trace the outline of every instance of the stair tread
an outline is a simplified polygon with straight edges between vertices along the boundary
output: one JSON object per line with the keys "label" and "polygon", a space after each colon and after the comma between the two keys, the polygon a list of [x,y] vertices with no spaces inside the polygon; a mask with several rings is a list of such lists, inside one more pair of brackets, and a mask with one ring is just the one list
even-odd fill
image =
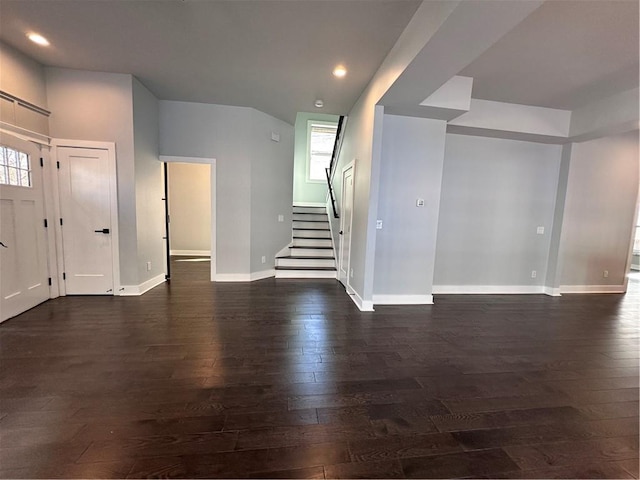
{"label": "stair tread", "polygon": [[321,249],[319,250],[333,249],[333,247],[331,246],[298,246],[294,245],[289,247],[289,248],[308,249]]}
{"label": "stair tread", "polygon": [[276,257],[279,259],[306,259],[331,260],[335,260],[335,257],[331,256],[303,256],[287,255],[289,256]]}
{"label": "stair tread", "polygon": [[275,269],[278,270],[300,270],[321,271],[336,271],[336,267],[310,267],[290,266],[276,266]]}

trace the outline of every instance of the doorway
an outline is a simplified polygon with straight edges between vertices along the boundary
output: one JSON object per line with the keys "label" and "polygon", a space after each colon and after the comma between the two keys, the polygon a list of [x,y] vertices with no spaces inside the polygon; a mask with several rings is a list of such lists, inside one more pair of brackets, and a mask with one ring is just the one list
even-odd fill
{"label": "doorway", "polygon": [[210,282],[215,277],[215,195],[214,191],[215,181],[215,159],[183,157],[171,157],[161,156],[161,160],[165,162],[165,190],[167,225],[166,240],[167,278],[173,281],[183,279],[191,281],[205,280]]}
{"label": "doorway", "polygon": [[355,163],[352,162],[342,169],[342,208],[340,222],[340,245],[338,279],[345,287],[349,292],[350,264],[351,232],[352,228],[353,205],[354,177]]}

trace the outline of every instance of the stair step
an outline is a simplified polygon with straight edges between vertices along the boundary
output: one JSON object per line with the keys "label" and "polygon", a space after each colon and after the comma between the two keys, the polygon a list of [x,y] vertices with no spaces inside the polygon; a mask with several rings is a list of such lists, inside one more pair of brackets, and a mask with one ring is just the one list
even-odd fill
{"label": "stair step", "polygon": [[321,247],[317,248],[301,247],[292,246],[290,249],[290,257],[300,257],[325,258],[327,257],[334,258],[333,247]]}
{"label": "stair step", "polygon": [[329,221],[303,221],[293,220],[293,228],[296,229],[319,230],[329,230]]}
{"label": "stair step", "polygon": [[293,238],[302,238],[325,239],[331,239],[331,234],[329,230],[305,229],[293,228]]}
{"label": "stair step", "polygon": [[293,213],[295,214],[300,213],[321,214],[326,214],[326,208],[324,207],[313,207],[295,206],[294,204],[293,209]]}
{"label": "stair step", "polygon": [[302,237],[298,237],[294,236],[293,239],[292,247],[297,248],[321,248],[332,249],[332,243],[330,238],[318,238]]}
{"label": "stair step", "polygon": [[306,269],[281,269],[276,268],[276,273],[275,278],[281,278],[285,279],[288,278],[292,279],[299,278],[324,278],[333,279],[337,278],[337,271],[334,269],[316,269],[312,270]]}
{"label": "stair step", "polygon": [[324,222],[328,222],[328,218],[326,213],[321,214],[303,213],[297,213],[293,212],[293,221],[308,221],[315,222],[319,221]]}
{"label": "stair step", "polygon": [[276,267],[290,267],[313,268],[322,267],[335,268],[335,259],[332,257],[321,258],[305,257],[290,257],[279,257],[275,259]]}

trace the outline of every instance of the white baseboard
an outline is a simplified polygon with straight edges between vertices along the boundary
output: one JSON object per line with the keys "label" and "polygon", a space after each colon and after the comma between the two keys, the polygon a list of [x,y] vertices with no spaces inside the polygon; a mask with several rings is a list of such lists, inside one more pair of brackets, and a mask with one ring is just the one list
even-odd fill
{"label": "white baseboard", "polygon": [[211,255],[211,251],[209,250],[172,250],[174,249],[170,250],[170,255],[173,256],[206,256],[210,257]]}
{"label": "white baseboard", "polygon": [[118,293],[119,296],[139,296],[145,293],[155,287],[166,281],[165,274],[163,273],[138,285],[122,285]]}
{"label": "white baseboard", "polygon": [[636,271],[640,271],[640,265],[636,265],[632,264],[630,267],[630,269]]}
{"label": "white baseboard", "polygon": [[272,277],[275,277],[276,273],[276,269],[268,269],[270,270],[266,270],[257,272],[252,272],[250,275],[250,281],[254,281]]}
{"label": "white baseboard", "polygon": [[216,274],[215,279],[216,282],[249,282],[275,276],[275,269],[270,269],[272,270],[267,270],[258,272],[254,272],[249,274]]}
{"label": "white baseboard", "polygon": [[625,293],[625,285],[560,285],[560,291],[562,294],[581,293]]}
{"label": "white baseboard", "polygon": [[375,311],[374,310],[372,301],[365,301],[360,297],[356,291],[352,289],[353,293],[349,293],[350,298],[352,299],[360,311],[369,312]]}
{"label": "white baseboard", "polygon": [[543,287],[545,295],[557,297],[561,296],[560,288],[556,288],[550,287],[544,286],[546,287]]}
{"label": "white baseboard", "polygon": [[422,305],[433,304],[433,295],[373,295],[372,300],[374,305]]}
{"label": "white baseboard", "polygon": [[293,205],[295,207],[323,207],[326,205],[322,202],[294,202]]}
{"label": "white baseboard", "polygon": [[541,294],[545,293],[543,286],[523,286],[501,285],[434,285],[432,288],[432,294]]}

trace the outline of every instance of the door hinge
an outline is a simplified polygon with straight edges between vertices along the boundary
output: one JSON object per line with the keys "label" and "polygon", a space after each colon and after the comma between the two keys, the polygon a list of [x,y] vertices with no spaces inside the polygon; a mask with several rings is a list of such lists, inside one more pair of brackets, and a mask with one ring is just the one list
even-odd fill
{"label": "door hinge", "polygon": [[63,276],[63,280],[66,280],[66,274],[64,271],[62,275]]}
{"label": "door hinge", "polygon": [[64,219],[60,218],[60,223],[61,227],[63,224],[63,220]]}
{"label": "door hinge", "polygon": [[44,162],[43,157],[40,157],[40,166],[42,167],[44,166]]}
{"label": "door hinge", "polygon": [[57,169],[60,169],[60,162],[58,161],[56,161],[56,165]]}
{"label": "door hinge", "polygon": [[48,279],[48,285],[51,286],[52,284],[52,279],[50,276]]}
{"label": "door hinge", "polygon": [[44,227],[47,228],[48,228],[48,223],[47,219],[44,219]]}

